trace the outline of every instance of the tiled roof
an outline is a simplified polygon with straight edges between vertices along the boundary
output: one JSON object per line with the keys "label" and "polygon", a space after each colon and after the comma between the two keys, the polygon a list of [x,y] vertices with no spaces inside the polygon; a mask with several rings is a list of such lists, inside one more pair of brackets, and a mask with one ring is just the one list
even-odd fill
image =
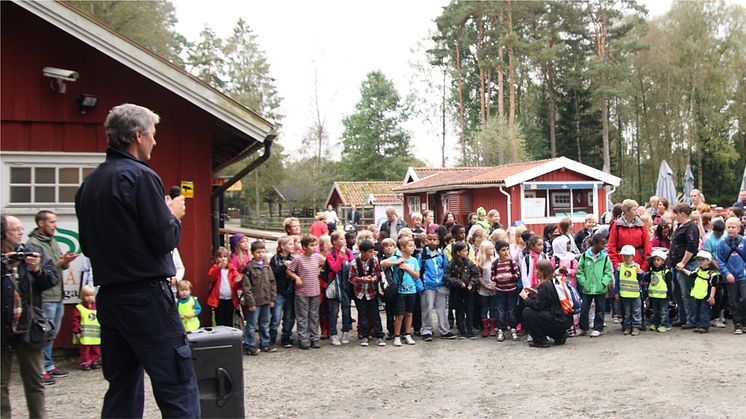
{"label": "tiled roof", "polygon": [[403,201],[400,195],[394,194],[372,194],[374,204],[378,205],[401,204]]}
{"label": "tiled roof", "polygon": [[538,161],[515,163],[492,167],[477,167],[439,168],[413,168],[418,175],[428,173],[418,181],[402,185],[394,189],[395,192],[405,192],[429,189],[436,190],[451,186],[473,185],[486,184],[498,184],[504,181],[506,178],[531,169],[544,164],[555,159],[538,160]]}
{"label": "tiled roof", "polygon": [[455,167],[445,168],[423,167],[413,167],[411,168],[415,173],[419,179],[438,173],[452,173],[468,171],[474,168],[472,167]]}
{"label": "tiled roof", "polygon": [[366,205],[369,196],[372,194],[376,195],[381,194],[393,194],[393,189],[401,185],[400,181],[363,181],[359,182],[335,182],[332,188],[332,191],[336,190],[340,197],[342,205]]}

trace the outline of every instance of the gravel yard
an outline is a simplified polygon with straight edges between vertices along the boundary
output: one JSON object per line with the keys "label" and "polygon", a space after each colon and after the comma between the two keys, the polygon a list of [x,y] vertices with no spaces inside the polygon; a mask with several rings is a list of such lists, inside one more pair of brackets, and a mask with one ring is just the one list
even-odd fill
{"label": "gravel yard", "polygon": [[[529,348],[523,337],[520,342],[496,342],[494,338],[425,342],[418,339],[415,346],[360,347],[356,340],[344,347],[332,347],[324,340],[320,350],[279,349],[277,353],[262,353],[256,357],[244,356],[246,413],[250,417],[429,417],[500,416],[523,417],[569,416],[620,417],[746,417],[742,391],[746,385],[746,337],[732,335],[730,325],[725,329],[713,329],[706,336],[677,330],[664,334],[645,332],[637,337],[622,336],[618,325],[611,325],[604,337],[594,339],[583,337],[569,339],[565,346],[546,349]],[[47,389],[47,407],[50,417],[72,418],[93,418],[98,416],[107,384],[99,371],[84,372],[77,369],[76,360],[71,358],[58,363],[72,373]],[[15,417],[27,417],[20,378],[15,364],[10,393]],[[145,417],[160,417],[159,412],[147,385]]]}

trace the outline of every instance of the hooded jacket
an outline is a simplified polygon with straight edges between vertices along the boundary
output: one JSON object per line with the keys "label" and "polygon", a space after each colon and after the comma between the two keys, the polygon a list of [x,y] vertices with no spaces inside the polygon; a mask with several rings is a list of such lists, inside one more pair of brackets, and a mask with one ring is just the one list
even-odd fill
{"label": "hooded jacket", "polygon": [[640,218],[636,216],[632,223],[627,222],[623,215],[616,220],[614,225],[610,229],[607,250],[608,248],[608,254],[615,268],[617,268],[623,259],[619,252],[624,245],[632,245],[636,250],[634,260],[640,267],[643,271],[647,271],[648,267],[647,259],[650,257],[652,249],[651,241],[648,232]]}
{"label": "hooded jacket", "polygon": [[598,254],[594,255],[592,249],[588,249],[581,255],[576,272],[576,280],[581,292],[588,295],[602,295],[607,293],[608,286],[612,279],[612,264],[605,250],[601,250]]}
{"label": "hooded jacket", "polygon": [[418,255],[418,262],[421,268],[421,278],[425,290],[436,290],[444,286],[444,277],[445,269],[448,263],[445,255],[441,249],[437,249],[433,253],[430,249],[426,248]]}
{"label": "hooded jacket", "polygon": [[732,274],[737,282],[746,281],[746,238],[738,234],[734,239],[728,236],[723,238],[718,247],[716,256],[718,265],[724,280],[728,274]]}
{"label": "hooded jacket", "polygon": [[56,263],[62,255],[58,242],[53,236],[48,236],[42,232],[39,228],[35,228],[29,235],[28,244],[31,244],[41,249],[41,253],[47,256],[53,262],[54,272],[58,279],[56,285],[43,291],[41,294],[42,302],[59,302],[63,300],[63,291],[62,270],[56,267]]}

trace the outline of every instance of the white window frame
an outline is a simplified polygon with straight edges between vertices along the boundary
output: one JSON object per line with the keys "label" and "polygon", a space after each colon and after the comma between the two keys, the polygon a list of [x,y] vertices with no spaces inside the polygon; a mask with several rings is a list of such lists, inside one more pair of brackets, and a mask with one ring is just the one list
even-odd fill
{"label": "white window frame", "polygon": [[[105,153],[44,152],[29,152],[3,151],[0,155],[0,173],[2,177],[2,186],[0,190],[0,200],[2,207],[16,215],[27,215],[34,214],[41,209],[48,209],[60,214],[75,214],[74,202],[59,202],[59,181],[52,184],[42,184],[46,186],[55,186],[55,202],[32,202],[10,203],[10,176],[11,168],[55,168],[55,179],[57,180],[58,169],[67,168],[78,168],[80,177],[83,169],[94,169],[105,160]],[[29,184],[33,190],[35,184],[33,177]]]}
{"label": "white window frame", "polygon": [[[572,199],[571,194],[572,190],[548,190],[551,197],[551,203],[552,207],[557,208],[571,208],[572,204]],[[564,197],[568,198],[568,202],[559,202],[555,199],[559,197]]]}
{"label": "white window frame", "polygon": [[419,195],[416,195],[412,196],[408,196],[407,199],[407,206],[408,214],[412,214],[414,212],[420,212],[421,204]]}
{"label": "white window frame", "polygon": [[[537,183],[548,185],[557,185],[557,189],[544,189],[549,191],[548,195],[553,195],[551,191],[561,190],[566,191],[572,196],[573,185],[582,185],[593,184],[593,190],[587,193],[592,193],[593,201],[593,212],[597,217],[599,216],[598,197],[598,190],[603,187],[603,182],[597,181],[578,181],[556,182],[534,182],[528,181],[520,184],[521,220],[526,225],[537,224],[541,224],[554,223],[558,222],[561,217],[552,216],[537,218],[528,218],[524,217],[524,198],[531,198],[527,194],[535,193],[533,189],[527,189],[525,186],[526,183]],[[584,222],[585,217],[572,217],[573,223]],[[549,214],[549,198],[547,198],[547,205],[546,214]],[[566,185],[570,188],[562,188],[561,185]],[[572,204],[569,208],[572,213]]]}

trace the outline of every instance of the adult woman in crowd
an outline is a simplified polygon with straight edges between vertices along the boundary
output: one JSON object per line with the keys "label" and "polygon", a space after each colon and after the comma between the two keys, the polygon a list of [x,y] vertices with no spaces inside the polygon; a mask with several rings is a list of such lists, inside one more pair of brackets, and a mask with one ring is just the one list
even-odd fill
{"label": "adult woman in crowd", "polygon": [[298,218],[292,217],[286,217],[283,222],[283,228],[288,236],[300,236],[301,232],[300,222]]}
{"label": "adult woman in crowd", "polygon": [[669,207],[669,202],[666,198],[662,197],[658,198],[658,202],[655,211],[652,215],[654,225],[658,225],[660,223],[661,219]]}
{"label": "adult woman in crowd", "polygon": [[635,200],[627,199],[622,202],[622,216],[616,219],[614,225],[610,228],[608,244],[608,253],[612,261],[615,270],[623,260],[619,253],[624,245],[630,245],[635,247],[636,251],[634,259],[642,271],[647,271],[648,263],[647,261],[651,254],[651,240],[648,231],[645,227],[643,222],[637,215],[638,204]]}
{"label": "adult woman in crowd", "polygon": [[535,267],[540,283],[536,290],[524,288],[519,295],[526,307],[523,311],[523,324],[532,338],[530,346],[542,348],[550,347],[547,337],[551,337],[556,345],[563,345],[567,338],[567,329],[572,326],[572,314],[564,315],[559,298],[553,282],[553,268],[551,262],[547,260],[540,260]]}
{"label": "adult woman in crowd", "polygon": [[442,225],[446,228],[447,232],[448,231],[455,225],[455,216],[450,212],[448,211],[444,213]]}
{"label": "adult woman in crowd", "polygon": [[668,258],[675,281],[674,298],[677,304],[679,312],[678,320],[672,326],[680,326],[684,329],[694,328],[694,320],[695,314],[693,309],[694,301],[690,294],[693,280],[680,269],[684,268],[693,272],[697,265],[694,255],[697,253],[700,240],[699,227],[691,219],[692,208],[684,203],[679,203],[672,209],[678,226],[674,231],[671,240],[671,246]]}
{"label": "adult woman in crowd", "polygon": [[422,212],[423,216],[423,226],[425,229],[427,234],[431,234],[435,233],[439,225],[435,223],[434,216],[434,212],[431,210],[426,210]]}

